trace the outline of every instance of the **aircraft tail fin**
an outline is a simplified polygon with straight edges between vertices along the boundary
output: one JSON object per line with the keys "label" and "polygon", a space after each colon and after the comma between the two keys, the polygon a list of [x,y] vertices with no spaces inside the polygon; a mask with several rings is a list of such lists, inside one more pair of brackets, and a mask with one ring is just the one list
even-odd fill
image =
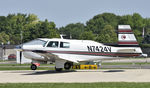
{"label": "aircraft tail fin", "polygon": [[130,25],[118,25],[118,45],[139,45],[135,37],[135,36],[132,31]]}

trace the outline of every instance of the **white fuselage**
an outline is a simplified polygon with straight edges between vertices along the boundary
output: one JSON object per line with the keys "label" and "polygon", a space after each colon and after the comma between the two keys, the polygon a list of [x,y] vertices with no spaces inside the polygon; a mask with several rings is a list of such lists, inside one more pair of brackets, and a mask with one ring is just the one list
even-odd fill
{"label": "white fuselage", "polygon": [[[23,52],[25,57],[36,60],[53,60],[60,59],[73,62],[88,61],[100,60],[105,59],[112,59],[120,57],[134,57],[141,56],[139,55],[143,53],[142,52],[140,47],[123,47],[107,46],[97,42],[89,40],[78,40],[60,39],[41,39],[43,38],[37,40],[44,41],[46,41],[42,44],[36,44],[36,43],[32,45],[32,42],[31,44],[29,43],[23,45],[23,48],[24,52]],[[54,44],[55,46],[52,45]]]}

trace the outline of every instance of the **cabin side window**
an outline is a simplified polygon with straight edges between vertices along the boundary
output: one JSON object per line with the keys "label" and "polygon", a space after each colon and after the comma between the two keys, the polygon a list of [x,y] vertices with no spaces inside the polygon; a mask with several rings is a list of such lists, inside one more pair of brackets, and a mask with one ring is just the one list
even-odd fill
{"label": "cabin side window", "polygon": [[47,46],[48,47],[52,47],[57,48],[58,46],[58,41],[50,41]]}
{"label": "cabin side window", "polygon": [[70,48],[70,43],[68,42],[60,42],[60,48]]}

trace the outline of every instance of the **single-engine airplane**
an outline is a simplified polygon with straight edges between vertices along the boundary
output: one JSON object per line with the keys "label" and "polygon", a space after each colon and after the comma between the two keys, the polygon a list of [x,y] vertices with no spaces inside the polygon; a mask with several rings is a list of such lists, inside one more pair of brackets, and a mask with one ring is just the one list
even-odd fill
{"label": "single-engine airplane", "polygon": [[64,67],[64,69],[69,70],[73,64],[73,63],[77,63],[85,61],[92,61],[109,59],[113,59],[127,57],[138,57],[145,56],[147,55],[143,54],[141,49],[131,29],[130,25],[118,25],[118,44],[116,45],[107,45],[90,40],[79,40],[55,38],[50,39],[46,38],[39,38],[26,43],[22,45],[23,55],[33,61],[31,67],[32,70],[36,70],[37,66],[38,65],[33,63],[36,61],[36,62],[45,61],[54,61],[56,66],[55,67],[56,71],[61,71]]}

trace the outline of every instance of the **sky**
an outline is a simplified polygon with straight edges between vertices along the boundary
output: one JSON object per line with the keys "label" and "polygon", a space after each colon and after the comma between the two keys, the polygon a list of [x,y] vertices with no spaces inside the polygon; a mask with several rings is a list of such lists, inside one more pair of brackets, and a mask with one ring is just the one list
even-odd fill
{"label": "sky", "polygon": [[150,0],[0,0],[0,16],[6,16],[9,14],[15,14],[19,13],[28,14],[34,14],[38,16],[39,20],[43,20],[48,19],[48,21],[53,21],[56,25],[57,28],[61,27],[71,23],[76,23],[78,22],[86,24],[86,21],[93,18],[96,15],[101,14],[105,12],[113,13],[117,15],[125,15],[129,14],[138,13],[143,17],[146,18],[150,18]]}

